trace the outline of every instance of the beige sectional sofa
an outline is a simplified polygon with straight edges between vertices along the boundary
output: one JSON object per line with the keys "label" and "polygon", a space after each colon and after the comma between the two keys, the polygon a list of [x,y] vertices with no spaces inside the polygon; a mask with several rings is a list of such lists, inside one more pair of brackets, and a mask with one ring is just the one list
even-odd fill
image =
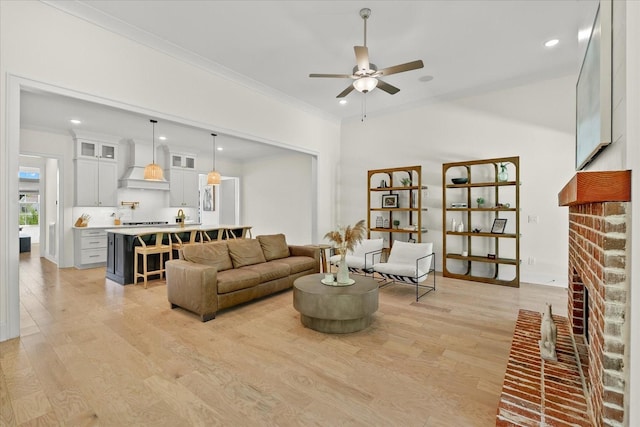
{"label": "beige sectional sofa", "polygon": [[215,318],[217,311],[292,287],[295,279],[302,276],[319,272],[319,249],[308,246],[297,246],[287,245],[284,234],[258,236],[254,239],[235,239],[185,245],[181,252],[181,259],[166,261],[166,276],[168,299],[172,308],[181,307],[199,315],[204,322]]}

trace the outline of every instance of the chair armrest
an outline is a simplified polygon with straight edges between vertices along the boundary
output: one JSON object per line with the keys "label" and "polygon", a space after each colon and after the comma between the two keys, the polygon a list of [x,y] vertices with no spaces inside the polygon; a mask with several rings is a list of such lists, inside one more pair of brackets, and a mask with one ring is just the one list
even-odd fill
{"label": "chair armrest", "polygon": [[[374,264],[376,264],[375,257],[378,256],[378,262],[381,262],[382,256],[382,249],[371,251],[365,253],[365,270],[370,269],[371,269]],[[368,262],[369,257],[371,259],[371,263]]]}
{"label": "chair armrest", "polygon": [[182,260],[170,260],[165,263],[166,272],[167,294],[170,303],[186,309],[205,317],[211,315],[215,316],[218,307],[217,288],[217,268],[214,267]]}

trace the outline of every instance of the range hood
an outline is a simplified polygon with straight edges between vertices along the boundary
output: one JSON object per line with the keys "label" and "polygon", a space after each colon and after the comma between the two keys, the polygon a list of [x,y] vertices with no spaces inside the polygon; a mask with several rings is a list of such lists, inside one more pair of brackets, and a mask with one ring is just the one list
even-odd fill
{"label": "range hood", "polygon": [[129,139],[129,153],[128,160],[130,165],[119,181],[119,188],[169,191],[169,182],[163,178],[161,181],[152,181],[144,179],[144,170],[146,165],[153,160],[152,145],[134,141]]}

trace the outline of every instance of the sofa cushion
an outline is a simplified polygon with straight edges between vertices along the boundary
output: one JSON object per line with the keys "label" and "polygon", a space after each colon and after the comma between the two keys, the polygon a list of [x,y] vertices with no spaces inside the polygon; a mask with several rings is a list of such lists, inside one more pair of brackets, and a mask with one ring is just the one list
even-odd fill
{"label": "sofa cushion", "polygon": [[318,265],[316,260],[314,258],[303,256],[290,256],[290,257],[279,259],[271,262],[274,263],[280,263],[287,264],[290,269],[290,274],[294,274],[299,273],[304,271],[317,269]]}
{"label": "sofa cushion", "polygon": [[257,264],[249,266],[243,267],[242,270],[247,269],[255,272],[260,275],[260,279],[262,283],[269,281],[278,279],[283,278],[289,276],[291,270],[288,264],[276,262],[267,262],[265,263]]}
{"label": "sofa cushion", "polygon": [[233,269],[220,272],[217,275],[217,290],[218,294],[223,294],[240,290],[253,287],[261,283],[260,273],[244,268],[239,269]]}
{"label": "sofa cushion", "polygon": [[229,252],[234,268],[239,268],[245,266],[266,262],[261,246],[258,240],[254,239],[233,239],[227,241],[227,244]]}
{"label": "sofa cushion", "polygon": [[216,267],[218,271],[228,270],[234,268],[228,251],[227,242],[221,241],[217,242],[210,242],[202,244],[185,244],[182,249],[183,256],[184,260],[196,263]]}
{"label": "sofa cushion", "polygon": [[289,249],[284,234],[276,234],[274,235],[265,235],[257,236],[256,238],[259,242],[262,248],[263,253],[266,260],[269,261],[288,257],[290,254]]}

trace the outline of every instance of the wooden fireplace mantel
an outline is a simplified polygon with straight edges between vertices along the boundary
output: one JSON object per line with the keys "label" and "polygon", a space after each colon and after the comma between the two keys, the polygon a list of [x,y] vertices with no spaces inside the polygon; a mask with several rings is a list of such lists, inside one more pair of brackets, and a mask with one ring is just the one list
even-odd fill
{"label": "wooden fireplace mantel", "polygon": [[565,186],[558,195],[558,202],[559,206],[570,206],[590,203],[607,202],[625,202],[631,200],[631,170],[623,171],[593,171],[577,172],[574,176]]}

